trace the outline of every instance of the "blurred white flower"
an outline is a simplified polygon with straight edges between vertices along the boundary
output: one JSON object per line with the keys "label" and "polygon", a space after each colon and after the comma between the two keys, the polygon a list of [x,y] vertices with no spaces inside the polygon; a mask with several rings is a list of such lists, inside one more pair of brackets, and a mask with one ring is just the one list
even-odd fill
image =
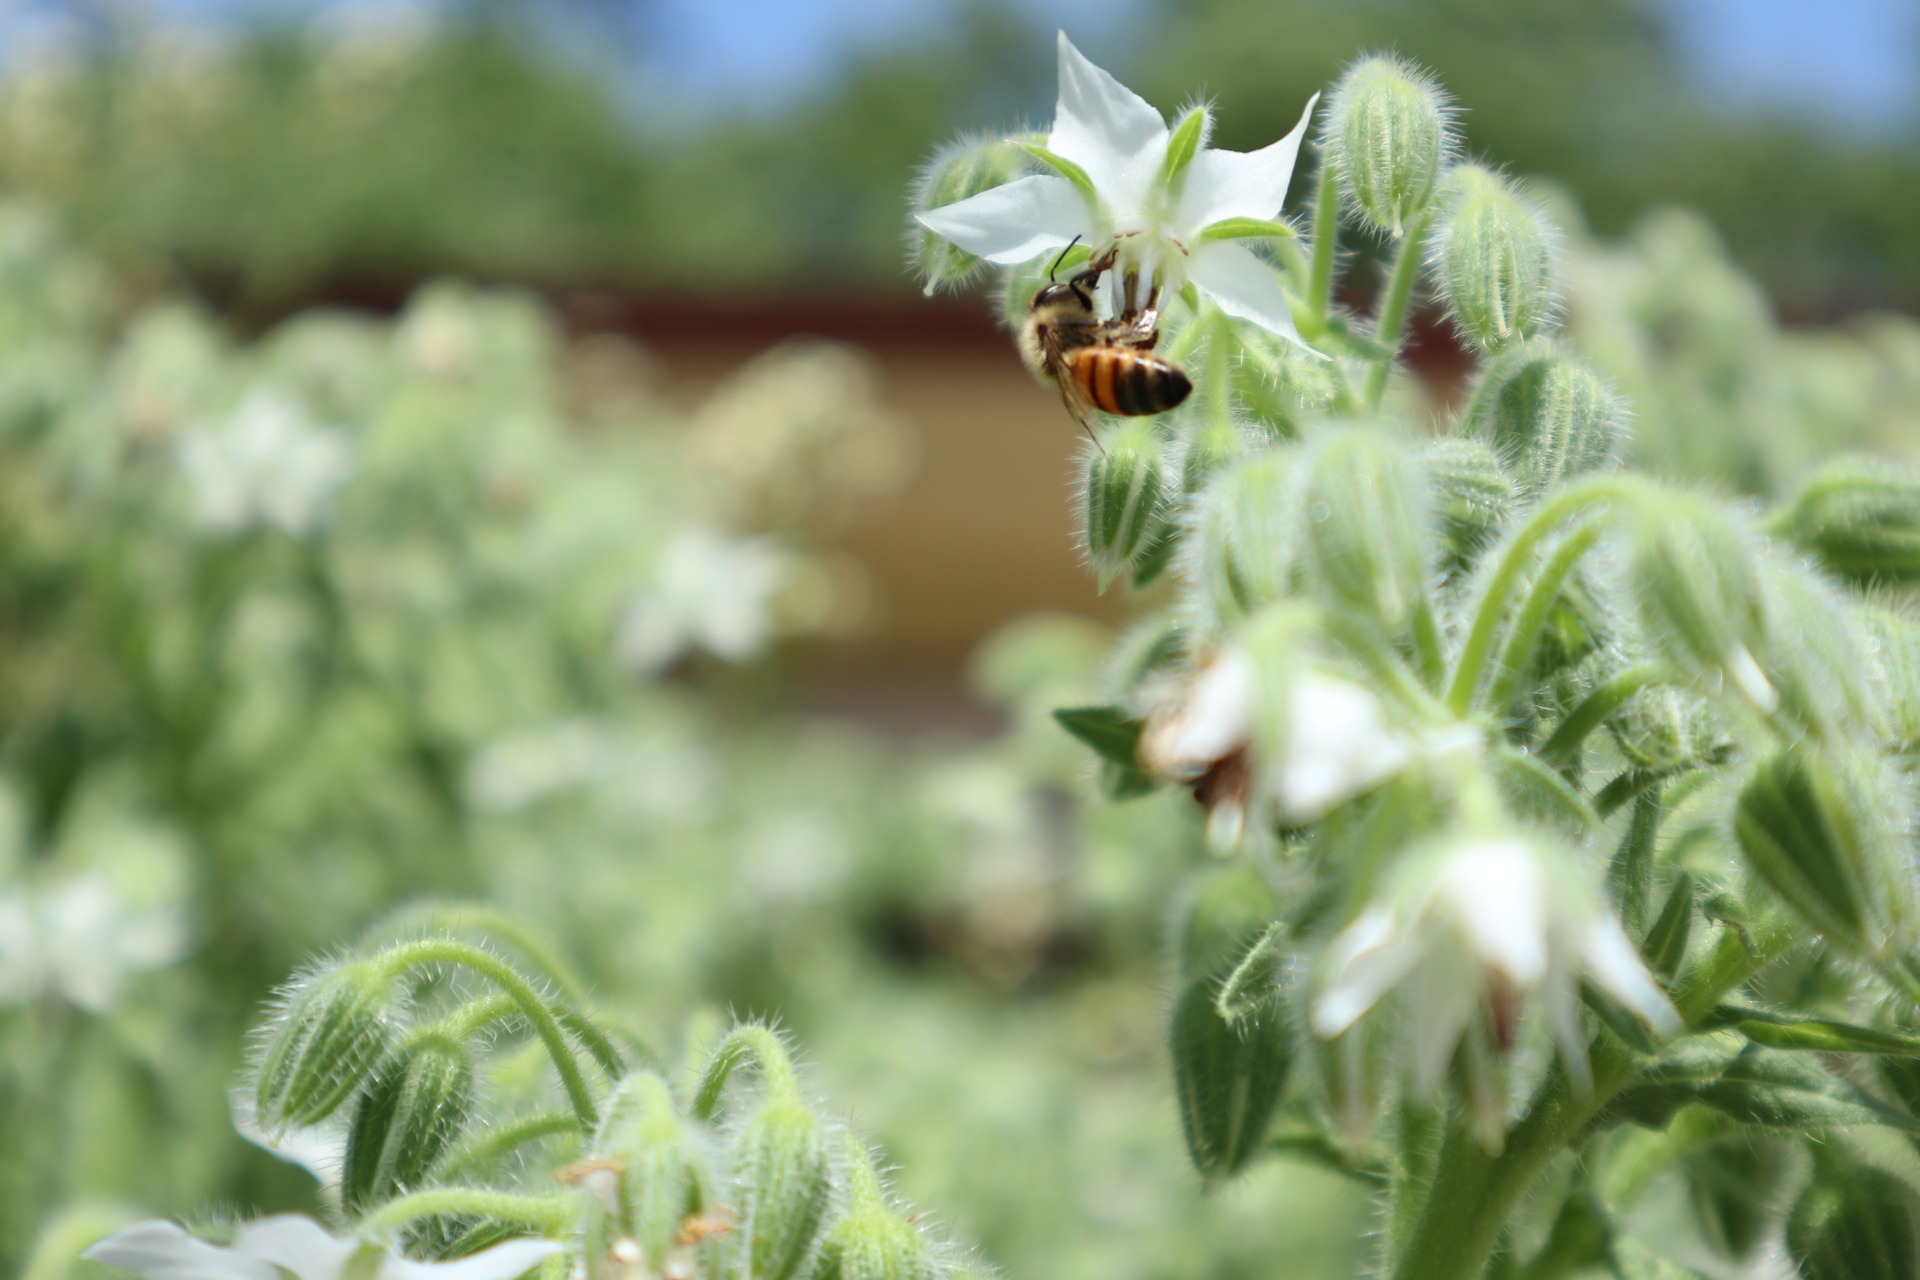
{"label": "blurred white flower", "polygon": [[445,1262],[424,1262],[397,1257],[375,1244],[333,1236],[310,1218],[290,1213],[258,1220],[240,1227],[231,1246],[224,1247],[200,1240],[170,1221],[154,1220],[139,1223],[104,1239],[86,1250],[82,1257],[128,1270],[151,1280],[283,1280],[283,1273],[304,1280],[513,1280],[564,1248],[557,1241],[525,1239],[504,1242],[468,1256]]}
{"label": "blurred white flower", "polygon": [[319,426],[296,400],[265,390],[248,396],[222,424],[203,426],[185,434],[180,444],[179,462],[186,480],[193,518],[203,527],[226,534],[264,525],[298,538],[316,529],[351,470],[351,445],[342,429]]}
{"label": "blurred white flower", "polygon": [[1228,649],[1198,669],[1184,687],[1149,716],[1139,746],[1140,763],[1150,774],[1196,784],[1209,808],[1209,830],[1220,843],[1233,844],[1243,829],[1248,805],[1258,798],[1271,804],[1276,819],[1287,826],[1309,823],[1400,772],[1414,757],[1409,741],[1389,724],[1379,700],[1363,686],[1304,667],[1288,676],[1276,748],[1262,756],[1255,748],[1260,682],[1255,660],[1244,648]]}
{"label": "blurred white flower", "polygon": [[[1235,238],[1253,224],[1270,224],[1282,210],[1305,129],[1318,95],[1310,98],[1294,131],[1266,148],[1248,154],[1205,147],[1205,128],[1184,164],[1168,162],[1173,133],[1155,108],[1081,55],[1061,32],[1058,39],[1059,95],[1045,149],[1071,176],[1027,176],[916,216],[926,228],[990,262],[1012,266],[1080,240],[1099,258],[1110,248],[1117,251],[1112,305],[1115,313],[1145,307],[1152,289],[1170,293],[1189,281],[1226,311],[1298,342],[1289,303],[1272,269]],[[1131,297],[1121,296],[1129,279],[1137,282]]]}
{"label": "blurred white flower", "polygon": [[1409,862],[1384,900],[1369,907],[1332,942],[1322,959],[1323,979],[1310,1016],[1314,1031],[1324,1039],[1339,1036],[1396,986],[1404,986],[1415,1087],[1429,1093],[1438,1085],[1476,1009],[1484,1010],[1496,1048],[1511,1049],[1526,1002],[1538,1000],[1570,1073],[1583,1078],[1587,1064],[1578,985],[1584,975],[1662,1036],[1680,1031],[1679,1017],[1611,912],[1548,852],[1520,837],[1461,841]]}
{"label": "blurred white flower", "polygon": [[185,954],[189,940],[183,913],[173,906],[145,907],[130,903],[105,874],[95,871],[41,891],[20,885],[0,891],[0,1002],[24,1002],[46,994],[56,995],[77,1007],[96,1013],[107,1012],[117,1001],[127,980],[134,974],[167,966]]}
{"label": "blurred white flower", "polygon": [[465,790],[471,803],[482,812],[507,813],[519,811],[548,797],[611,777],[624,763],[624,744],[613,728],[587,717],[576,717],[495,740],[477,754],[466,774]]}
{"label": "blurred white flower", "polygon": [[768,538],[732,539],[704,529],[684,529],[675,534],[664,550],[653,585],[631,600],[618,627],[615,643],[617,657],[624,665],[644,673],[657,673],[696,648],[732,663],[744,662],[760,654],[775,636],[774,601],[784,587],[795,562],[793,555]]}

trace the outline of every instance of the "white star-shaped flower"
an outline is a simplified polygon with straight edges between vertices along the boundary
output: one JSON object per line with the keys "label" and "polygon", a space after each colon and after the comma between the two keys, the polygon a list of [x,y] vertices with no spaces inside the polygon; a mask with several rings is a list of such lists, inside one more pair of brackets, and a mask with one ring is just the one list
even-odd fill
{"label": "white star-shaped flower", "polygon": [[1509,1048],[1525,1004],[1538,1001],[1570,1072],[1583,1077],[1587,1064],[1578,990],[1584,975],[1662,1036],[1678,1032],[1680,1019],[1613,915],[1546,851],[1519,837],[1462,841],[1410,862],[1384,900],[1367,908],[1331,944],[1322,959],[1323,981],[1311,1013],[1314,1032],[1329,1040],[1345,1031],[1395,987],[1405,987],[1415,1087],[1429,1093],[1437,1086],[1476,1009],[1484,1008],[1498,1048]]}
{"label": "white star-shaped flower", "polygon": [[632,598],[622,617],[615,640],[616,654],[627,667],[648,674],[659,672],[689,651],[699,649],[733,664],[749,661],[765,649],[779,629],[774,600],[789,583],[795,557],[768,537],[739,539],[696,528],[678,531],[664,549],[652,588]]}
{"label": "white star-shaped flower", "polygon": [[[1112,280],[1116,312],[1144,306],[1148,290],[1175,291],[1189,281],[1226,312],[1298,342],[1287,299],[1273,270],[1233,236],[1278,219],[1317,93],[1290,134],[1263,149],[1246,153],[1195,146],[1170,149],[1175,135],[1155,108],[1082,56],[1061,32],[1059,39],[1059,98],[1044,154],[1070,176],[1030,175],[916,216],[923,226],[991,263],[1013,266],[1080,240],[1099,258],[1110,247],[1118,252]],[[1128,278],[1138,279],[1134,297],[1118,296]]]}
{"label": "white star-shaped flower", "polygon": [[564,1248],[557,1241],[529,1239],[507,1241],[465,1257],[442,1262],[424,1262],[398,1257],[371,1243],[335,1237],[310,1218],[289,1214],[257,1220],[241,1227],[227,1248],[200,1240],[173,1223],[159,1219],[139,1223],[94,1244],[83,1257],[122,1268],[150,1280],[282,1280],[283,1271],[299,1280],[486,1280],[514,1280]]}
{"label": "white star-shaped flower", "polygon": [[225,534],[265,525],[297,538],[315,531],[327,514],[337,491],[350,475],[352,448],[343,430],[317,425],[299,402],[269,390],[247,397],[225,422],[195,429],[181,440],[179,462],[188,486],[192,515],[200,526]]}
{"label": "white star-shaped flower", "polygon": [[24,1001],[45,993],[56,993],[72,1005],[96,1014],[111,1010],[131,976],[172,964],[186,952],[189,942],[184,913],[172,905],[144,906],[129,901],[106,874],[96,871],[35,892],[22,887],[0,892],[0,1002]]}

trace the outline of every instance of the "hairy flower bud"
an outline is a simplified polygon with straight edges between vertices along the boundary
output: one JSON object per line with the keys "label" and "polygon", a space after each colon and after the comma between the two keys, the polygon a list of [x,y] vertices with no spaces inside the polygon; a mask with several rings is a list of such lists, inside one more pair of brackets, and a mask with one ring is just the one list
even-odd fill
{"label": "hairy flower bud", "polygon": [[1825,466],[1807,482],[1796,499],[1775,521],[1771,530],[1817,559],[1828,571],[1856,583],[1908,584],[1920,579],[1920,479],[1890,469],[1885,462],[1848,459]]}
{"label": "hairy flower bud", "polygon": [[1761,714],[1770,714],[1779,704],[1778,692],[1759,663],[1767,654],[1767,611],[1755,547],[1724,511],[1708,502],[1682,493],[1651,494],[1636,504],[1629,571],[1648,637],[1680,670],[1706,678],[1711,686],[1728,688]]}
{"label": "hairy flower bud", "polygon": [[388,1052],[393,1033],[391,1014],[397,999],[396,983],[373,962],[348,962],[302,979],[294,985],[260,1052],[255,1083],[257,1116],[261,1125],[269,1130],[307,1126],[326,1119],[359,1090]]}
{"label": "hairy flower bud", "polygon": [[1397,632],[1425,607],[1431,548],[1426,536],[1428,503],[1425,488],[1406,461],[1404,447],[1374,429],[1352,428],[1328,436],[1314,452],[1305,482],[1306,538],[1314,574],[1323,591]]}
{"label": "hairy flower bud", "polygon": [[1696,1215],[1710,1244],[1732,1262],[1743,1262],[1753,1253],[1775,1212],[1781,1190],[1794,1171],[1793,1146],[1772,1135],[1737,1132],[1688,1154],[1683,1164]]}
{"label": "hairy flower bud", "polygon": [[[1011,139],[974,139],[953,142],[933,158],[915,184],[910,212],[918,213],[958,202],[1012,180],[1028,163],[1025,152]],[[910,223],[910,244],[927,292],[964,283],[986,264],[978,257],[915,221]]]}
{"label": "hairy flower bud", "polygon": [[607,1109],[595,1148],[618,1170],[619,1234],[637,1242],[649,1263],[657,1268],[674,1245],[683,1223],[711,1207],[713,1183],[700,1133],[678,1108],[666,1082],[653,1072],[639,1072],[622,1081]]}
{"label": "hairy flower bud", "polygon": [[1436,440],[1420,454],[1421,465],[1427,476],[1445,561],[1449,569],[1457,573],[1474,563],[1482,550],[1494,540],[1518,503],[1518,487],[1491,446],[1484,441],[1461,436]]}
{"label": "hairy flower bud", "polygon": [[848,1141],[850,1204],[823,1239],[813,1275],[820,1280],[930,1280],[940,1272],[923,1238],[910,1221],[888,1205],[863,1143]]}
{"label": "hairy flower bud", "polygon": [[1447,207],[1431,249],[1431,266],[1440,291],[1462,336],[1484,351],[1543,332],[1556,308],[1557,249],[1554,234],[1542,213],[1517,193],[1505,177],[1483,166],[1462,164],[1452,170]]}
{"label": "hairy flower bud", "polygon": [[1862,1280],[1884,1277],[1888,1280],[1920,1274],[1920,1197],[1900,1178],[1872,1166],[1816,1156],[1816,1176],[1790,1212],[1786,1235],[1787,1249],[1804,1280]]}
{"label": "hairy flower bud", "polygon": [[811,1110],[787,1089],[775,1089],[743,1122],[732,1151],[733,1175],[737,1186],[739,1225],[735,1233],[746,1256],[742,1275],[748,1280],[788,1280],[800,1274],[823,1224],[833,1194],[825,1128]]}
{"label": "hairy flower bud", "polygon": [[466,1046],[451,1036],[431,1032],[416,1037],[382,1066],[361,1097],[349,1132],[341,1183],[342,1201],[350,1211],[360,1212],[407,1190],[419,1189],[430,1171],[461,1133],[474,1104],[474,1064]]}
{"label": "hairy flower bud", "polygon": [[1886,960],[1898,949],[1911,913],[1898,825],[1897,788],[1864,786],[1856,767],[1804,744],[1785,749],[1759,766],[1738,797],[1733,830],[1750,868],[1814,929],[1856,954]]}
{"label": "hairy flower bud", "polygon": [[1511,347],[1486,364],[1465,413],[1466,430],[1492,445],[1517,480],[1533,494],[1543,493],[1573,477],[1606,467],[1614,461],[1627,434],[1626,408],[1597,374],[1549,340],[1539,339]]}
{"label": "hairy flower bud", "polygon": [[1298,549],[1296,511],[1298,496],[1294,473],[1297,454],[1289,449],[1277,449],[1246,460],[1220,473],[1197,500],[1195,533],[1187,538],[1189,576],[1217,622],[1232,622],[1285,595]]}
{"label": "hairy flower bud", "polygon": [[1441,176],[1457,146],[1449,100],[1428,74],[1396,58],[1377,55],[1365,58],[1349,68],[1331,94],[1325,139],[1329,160],[1336,165],[1344,195],[1376,231],[1397,237],[1432,200]]}
{"label": "hairy flower bud", "polygon": [[1177,1095],[1189,1153],[1197,1171],[1209,1179],[1228,1177],[1242,1170],[1259,1152],[1290,1069],[1293,1054],[1278,1001],[1261,1003],[1229,1023],[1215,1006],[1224,969],[1190,982],[1173,1012],[1170,1040]]}
{"label": "hairy flower bud", "polygon": [[1085,489],[1085,535],[1089,556],[1102,592],[1121,574],[1138,563],[1165,533],[1168,494],[1160,441],[1148,421],[1135,418],[1109,437],[1102,448],[1088,450]]}

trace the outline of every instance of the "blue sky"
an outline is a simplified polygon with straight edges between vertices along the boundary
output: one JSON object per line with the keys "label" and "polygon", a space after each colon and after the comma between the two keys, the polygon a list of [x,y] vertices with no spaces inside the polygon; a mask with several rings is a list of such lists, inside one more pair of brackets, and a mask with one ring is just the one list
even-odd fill
{"label": "blue sky", "polygon": [[[1920,5],[1913,0],[1650,0],[1668,16],[1697,73],[1734,107],[1761,104],[1809,114],[1835,123],[1870,128],[1912,117],[1920,104]],[[656,74],[692,104],[738,98],[740,85],[752,86],[750,97],[773,106],[829,77],[839,55],[852,46],[882,45],[937,29],[958,0],[647,0],[646,9]],[[396,3],[432,5],[432,0],[300,0],[147,0],[156,13],[203,19],[262,13],[303,14],[326,8],[375,8]],[[1124,29],[1144,0],[1021,0],[1021,7],[1042,24],[1069,17],[1077,30]],[[61,8],[54,0],[0,0],[0,54],[41,17]]]}

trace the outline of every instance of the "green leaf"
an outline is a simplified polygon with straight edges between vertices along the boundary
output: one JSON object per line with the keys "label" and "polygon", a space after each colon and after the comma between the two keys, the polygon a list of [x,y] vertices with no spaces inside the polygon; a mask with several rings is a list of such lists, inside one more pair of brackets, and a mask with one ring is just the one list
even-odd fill
{"label": "green leaf", "polygon": [[1343,315],[1329,315],[1321,326],[1323,345],[1335,353],[1375,361],[1386,361],[1396,358],[1395,350],[1367,335],[1354,332]]}
{"label": "green leaf", "polygon": [[1277,220],[1237,217],[1223,220],[1209,225],[1201,233],[1201,240],[1220,240],[1250,238],[1296,238],[1298,233],[1290,224]]}
{"label": "green leaf", "polygon": [[1205,106],[1198,106],[1189,111],[1175,127],[1170,138],[1162,170],[1162,182],[1167,190],[1172,191],[1174,182],[1179,178],[1197,153],[1205,138],[1210,117]]}
{"label": "green leaf", "polygon": [[1079,188],[1091,205],[1098,206],[1099,197],[1091,178],[1084,169],[1074,162],[1056,154],[1044,146],[1036,143],[1022,141],[1019,145],[1031,155],[1048,165]]}
{"label": "green leaf", "polygon": [[1864,1124],[1882,1125],[1920,1132],[1920,1122],[1829,1072],[1812,1058],[1750,1044],[1729,1058],[1722,1049],[1696,1042],[1683,1047],[1614,1097],[1593,1124],[1599,1129],[1627,1122],[1655,1129],[1664,1129],[1678,1110],[1689,1105],[1703,1105],[1747,1125],[1803,1130]]}
{"label": "green leaf", "polygon": [[1715,1013],[1715,1022],[1735,1029],[1756,1043],[1780,1050],[1810,1050],[1824,1052],[1884,1054],[1905,1057],[1920,1057],[1920,1038],[1903,1035],[1831,1020],[1795,1017],[1733,1006],[1721,1006]]}
{"label": "green leaf", "polygon": [[1091,748],[1104,759],[1130,766],[1135,765],[1137,744],[1144,725],[1144,720],[1130,716],[1122,707],[1106,706],[1056,709],[1053,716],[1069,733]]}

